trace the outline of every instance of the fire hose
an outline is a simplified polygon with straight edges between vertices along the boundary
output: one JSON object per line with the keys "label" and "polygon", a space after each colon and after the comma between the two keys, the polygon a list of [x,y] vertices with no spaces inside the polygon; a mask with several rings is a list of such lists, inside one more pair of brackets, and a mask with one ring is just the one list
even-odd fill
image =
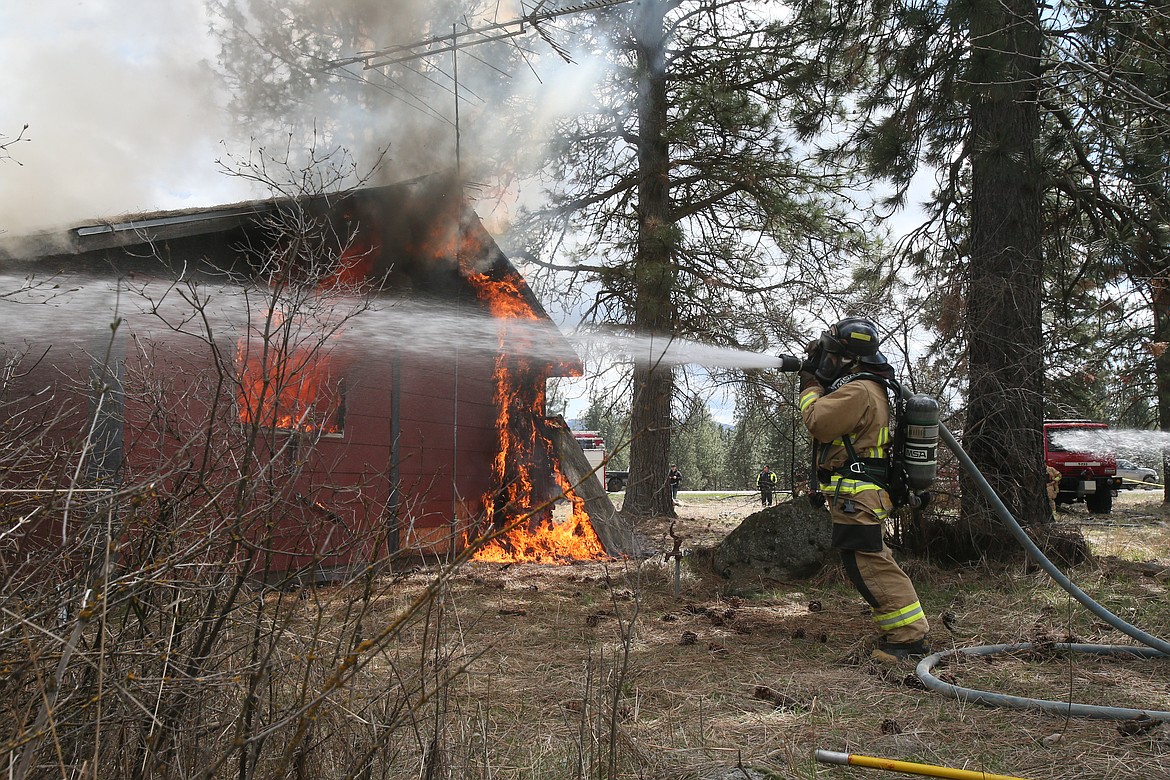
{"label": "fire hose", "polygon": [[[951,450],[993,508],[999,518],[1035,561],[1060,587],[1101,620],[1144,646],[1059,643],[1049,647],[1062,652],[1122,655],[1144,658],[1165,658],[1170,656],[1170,644],[1128,623],[1089,597],[1049,560],[1025,531],[948,429],[939,420],[935,412],[934,420],[943,443]],[[943,660],[956,655],[978,657],[1011,651],[1036,649],[1032,642],[951,649],[927,656],[918,663],[915,672],[926,688],[963,702],[974,702],[990,706],[1038,710],[1059,716],[1143,721],[1170,721],[1170,712],[1165,711],[1081,704],[1002,694],[947,683],[934,676],[931,671]],[[821,750],[816,750],[815,760],[830,763],[863,766],[937,777],[992,780],[1021,780],[1000,775]],[[805,362],[795,356],[779,355],[781,371],[800,371]],[[906,399],[902,388],[894,384],[893,389],[901,399]],[[924,460],[923,465],[934,466]]]}
{"label": "fire hose", "polygon": [[[939,423],[940,438],[955,455],[1007,527],[1028,553],[1058,585],[1101,620],[1145,646],[1060,643],[1049,646],[1058,651],[1151,658],[1165,658],[1170,656],[1170,643],[1132,625],[1106,609],[1085,593],[1051,562],[1028,535],[947,428]],[[1037,709],[1060,716],[1123,720],[1142,718],[1170,722],[1170,712],[1164,711],[1081,704],[1001,694],[953,685],[934,677],[932,670],[944,659],[957,655],[980,657],[1005,652],[1036,649],[1032,642],[959,648],[933,654],[922,659],[916,667],[916,674],[927,688],[960,701],[1020,709]]]}
{"label": "fire hose", "polygon": [[[956,457],[994,509],[999,518],[1027,552],[1055,582],[1081,604],[1104,622],[1145,646],[1095,645],[1064,643],[1045,645],[1059,651],[1161,658],[1170,657],[1170,643],[1131,625],[1089,597],[1049,560],[1025,531],[948,429],[938,420],[936,404],[931,423],[936,424],[939,436]],[[1170,720],[1170,712],[1056,702],[1028,697],[1009,696],[956,686],[939,680],[930,671],[941,661],[954,655],[985,656],[1008,651],[1036,649],[1031,642],[1007,645],[981,646],[948,650],[928,656],[917,665],[916,674],[929,689],[957,699],[997,706],[1042,710],[1060,715],[1095,718],[1126,719],[1142,717],[1159,720]],[[779,355],[779,370],[789,372],[801,371],[805,361],[793,355]],[[934,458],[927,446],[917,456],[919,465],[928,466],[929,478],[933,479]],[[894,383],[891,389],[909,404],[914,398],[907,398],[904,389]]]}
{"label": "fire hose", "polygon": [[[1088,596],[1051,562],[1028,535],[945,425],[939,423],[940,438],[955,455],[1007,527],[1029,554],[1056,583],[1099,618],[1144,646],[1057,643],[1051,647],[1057,651],[1152,658],[1170,657],[1170,644],[1126,622]],[[1057,716],[1121,720],[1142,719],[1170,722],[1170,712],[1064,702],[1002,694],[947,683],[934,676],[931,670],[945,659],[957,655],[980,657],[1006,652],[1035,649],[1033,642],[959,648],[933,654],[922,659],[916,667],[916,675],[928,689],[960,701],[1007,708],[1040,710]],[[858,766],[927,776],[965,780],[1023,780],[1017,777],[817,749],[813,758],[823,763]]]}

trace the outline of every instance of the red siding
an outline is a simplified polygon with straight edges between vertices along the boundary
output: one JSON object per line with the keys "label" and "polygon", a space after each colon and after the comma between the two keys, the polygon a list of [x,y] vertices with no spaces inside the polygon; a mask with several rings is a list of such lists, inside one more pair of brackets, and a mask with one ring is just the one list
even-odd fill
{"label": "red siding", "polygon": [[[68,486],[80,463],[82,478],[138,490],[121,498],[119,518],[136,527],[129,540],[158,536],[161,547],[192,551],[183,565],[198,566],[228,552],[276,570],[354,566],[383,550],[388,543],[419,552],[449,552],[464,524],[477,518],[493,481],[492,466],[498,445],[493,353],[473,352],[468,343],[425,354],[400,348],[330,339],[328,370],[299,374],[341,380],[343,432],[337,437],[266,431],[253,443],[236,405],[252,398],[261,422],[267,410],[263,392],[234,385],[239,326],[216,321],[217,305],[245,297],[223,288],[226,271],[255,275],[259,252],[277,240],[270,217],[293,207],[325,220],[322,248],[358,229],[352,247],[363,249],[337,278],[378,280],[393,295],[410,291],[485,314],[476,290],[490,283],[527,313],[543,316],[539,302],[457,194],[460,186],[437,179],[317,198],[254,204],[255,220],[234,207],[130,219],[64,235],[67,255],[25,259],[38,270],[59,268],[83,289],[82,301],[106,301],[110,312],[60,310],[30,329],[28,341],[54,349],[23,381],[25,393],[16,404],[0,405],[0,423],[25,417],[29,452],[0,449],[0,487]],[[116,297],[111,290],[115,277],[166,301],[159,311],[174,316],[168,326],[154,315],[121,323],[112,355],[126,391],[124,409],[108,404],[92,447],[85,447],[91,414],[91,358],[74,344],[92,345],[91,355],[105,355]],[[174,323],[198,331],[202,318],[176,310],[184,284],[165,277],[167,266],[183,270],[216,300],[207,309],[220,342],[217,357],[205,339],[172,331]],[[44,502],[34,533],[10,534],[0,551],[5,561],[20,558],[11,540],[23,534],[26,552],[59,538],[65,514],[59,502]],[[540,345],[554,355],[545,370],[563,374],[580,370],[569,346],[551,324]],[[307,320],[324,310],[311,302],[287,315],[288,331],[310,343],[323,334]],[[329,426],[334,418],[286,388],[280,396],[313,413],[315,424]],[[0,333],[0,357],[27,339],[23,334]],[[21,507],[6,503],[7,531],[22,520]],[[280,311],[250,320],[281,328]],[[460,238],[459,246],[433,245],[435,236]],[[161,548],[140,547],[139,555],[154,556]],[[253,364],[266,371],[269,352]],[[186,538],[173,536],[177,522]],[[306,270],[294,261],[290,273]]]}
{"label": "red siding", "polygon": [[[383,553],[395,529],[400,550],[446,554],[481,505],[491,483],[492,462],[498,445],[493,381],[494,355],[461,355],[456,363],[404,353],[363,356],[359,366],[339,372],[344,379],[344,432],[310,441],[281,432],[262,431],[255,468],[270,468],[278,477],[274,492],[260,490],[240,512],[245,531],[264,551],[253,564],[273,573],[315,566],[321,569],[352,567]],[[225,530],[223,514],[232,512],[229,490],[246,448],[246,428],[239,425],[234,386],[220,380],[206,344],[170,335],[157,339],[125,340],[127,358],[121,366],[126,395],[122,436],[122,484],[156,482],[167,496],[186,496],[182,511],[199,518],[185,531],[193,537]],[[90,420],[89,357],[59,350],[23,384],[53,386],[55,422],[44,426],[47,436],[39,457],[55,457],[54,464],[29,458],[25,477],[10,469],[5,487],[37,484],[48,478],[54,485],[67,485]],[[60,538],[61,522],[45,519],[20,547],[26,558],[39,546]],[[392,427],[396,416],[399,433],[398,474],[401,490],[396,517],[391,513]],[[212,512],[206,507],[215,484],[223,492],[213,500],[225,503]],[[15,522],[20,508],[10,501],[4,519]],[[401,387],[391,387],[395,361]],[[8,549],[5,559],[17,560],[16,550]]]}

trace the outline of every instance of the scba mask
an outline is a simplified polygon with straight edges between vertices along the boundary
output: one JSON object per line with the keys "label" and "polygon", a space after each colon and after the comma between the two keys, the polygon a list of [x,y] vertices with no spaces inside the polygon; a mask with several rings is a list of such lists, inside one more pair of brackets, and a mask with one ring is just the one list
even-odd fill
{"label": "scba mask", "polygon": [[836,379],[843,371],[845,363],[845,357],[841,352],[831,345],[827,346],[825,336],[822,335],[818,348],[820,358],[818,366],[814,373],[817,379],[821,384],[826,386]]}
{"label": "scba mask", "polygon": [[815,375],[822,384],[827,385],[840,377],[856,362],[871,362],[875,364],[884,364],[885,360],[879,351],[880,338],[875,326],[870,320],[854,317],[842,320],[823,332],[818,341],[818,348],[820,359]]}

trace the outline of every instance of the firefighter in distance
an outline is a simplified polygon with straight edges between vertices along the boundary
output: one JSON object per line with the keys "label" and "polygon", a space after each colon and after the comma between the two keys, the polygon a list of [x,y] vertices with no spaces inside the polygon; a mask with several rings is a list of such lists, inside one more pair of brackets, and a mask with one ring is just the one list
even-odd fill
{"label": "firefighter in distance", "polygon": [[762,469],[757,478],[757,488],[760,490],[762,506],[769,507],[773,505],[773,495],[778,483],[778,478],[775,472],[772,471],[769,466],[765,465]]}
{"label": "firefighter in distance", "polygon": [[[877,660],[888,663],[929,653],[925,640],[929,627],[913,583],[894,559],[884,540],[883,523],[894,507],[884,470],[888,465],[886,449],[891,446],[890,405],[882,379],[893,380],[893,371],[879,349],[880,337],[875,324],[867,319],[851,317],[834,324],[807,348],[807,356],[800,368],[800,410],[813,441],[814,462],[821,501],[827,501],[832,521],[832,546],[838,550],[846,573],[862,598],[870,605],[879,636],[871,654]],[[816,503],[817,486],[809,485]]]}

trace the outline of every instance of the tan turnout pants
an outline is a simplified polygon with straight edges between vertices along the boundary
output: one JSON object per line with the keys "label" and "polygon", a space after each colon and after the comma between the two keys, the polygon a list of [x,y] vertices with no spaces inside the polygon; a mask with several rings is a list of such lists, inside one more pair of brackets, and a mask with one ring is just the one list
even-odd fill
{"label": "tan turnout pants", "polygon": [[896,643],[911,642],[924,638],[930,629],[912,582],[894,559],[883,538],[883,521],[892,503],[885,490],[866,490],[854,492],[848,500],[825,485],[822,489],[829,500],[833,529],[833,546],[839,550],[846,573],[864,600],[870,605],[876,626],[887,641]]}

